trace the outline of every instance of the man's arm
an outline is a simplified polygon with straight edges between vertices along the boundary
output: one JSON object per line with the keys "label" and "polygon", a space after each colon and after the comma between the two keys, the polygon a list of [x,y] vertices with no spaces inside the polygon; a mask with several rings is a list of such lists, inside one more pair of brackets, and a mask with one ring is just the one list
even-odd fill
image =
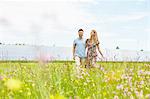
{"label": "man's arm", "polygon": [[73,44],[73,59],[75,59],[75,52],[76,44]]}

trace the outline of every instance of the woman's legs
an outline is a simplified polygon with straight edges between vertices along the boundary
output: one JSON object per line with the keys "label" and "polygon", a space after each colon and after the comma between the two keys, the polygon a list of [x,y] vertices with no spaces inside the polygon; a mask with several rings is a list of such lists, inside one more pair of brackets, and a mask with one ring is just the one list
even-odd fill
{"label": "woman's legs", "polygon": [[93,58],[87,58],[86,61],[86,68],[96,67],[96,61],[97,61],[96,57],[91,57]]}
{"label": "woman's legs", "polygon": [[93,57],[91,62],[92,66],[92,67],[96,67],[96,59],[97,61],[96,57]]}
{"label": "woman's legs", "polygon": [[90,68],[90,61],[87,57],[86,62],[86,68]]}

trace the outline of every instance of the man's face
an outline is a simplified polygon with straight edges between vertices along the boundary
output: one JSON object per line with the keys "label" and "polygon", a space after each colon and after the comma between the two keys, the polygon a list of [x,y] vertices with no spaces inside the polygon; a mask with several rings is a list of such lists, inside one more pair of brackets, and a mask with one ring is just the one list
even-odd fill
{"label": "man's face", "polygon": [[79,31],[78,33],[80,38],[81,37],[82,37],[84,32],[83,31]]}

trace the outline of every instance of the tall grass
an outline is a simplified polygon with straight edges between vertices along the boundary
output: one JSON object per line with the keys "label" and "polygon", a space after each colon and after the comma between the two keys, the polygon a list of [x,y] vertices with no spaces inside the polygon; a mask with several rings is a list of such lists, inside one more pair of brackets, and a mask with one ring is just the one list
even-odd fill
{"label": "tall grass", "polygon": [[50,63],[46,64],[30,63],[23,63],[19,62],[17,63],[0,63],[0,98],[4,98],[9,99],[13,98],[16,99],[114,99],[112,98],[119,99],[130,99],[128,98],[135,99],[133,98],[141,99],[150,98],[150,64],[148,63],[100,63],[98,68],[90,68],[92,69],[81,68],[79,74],[77,73],[75,68],[74,63],[64,62],[66,63]]}

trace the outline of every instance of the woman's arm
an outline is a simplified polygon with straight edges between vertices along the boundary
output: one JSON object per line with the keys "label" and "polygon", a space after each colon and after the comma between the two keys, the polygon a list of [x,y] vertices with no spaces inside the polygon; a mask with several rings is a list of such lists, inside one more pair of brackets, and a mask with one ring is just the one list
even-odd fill
{"label": "woman's arm", "polygon": [[99,44],[97,44],[97,46],[98,50],[102,57],[104,57],[100,49]]}

